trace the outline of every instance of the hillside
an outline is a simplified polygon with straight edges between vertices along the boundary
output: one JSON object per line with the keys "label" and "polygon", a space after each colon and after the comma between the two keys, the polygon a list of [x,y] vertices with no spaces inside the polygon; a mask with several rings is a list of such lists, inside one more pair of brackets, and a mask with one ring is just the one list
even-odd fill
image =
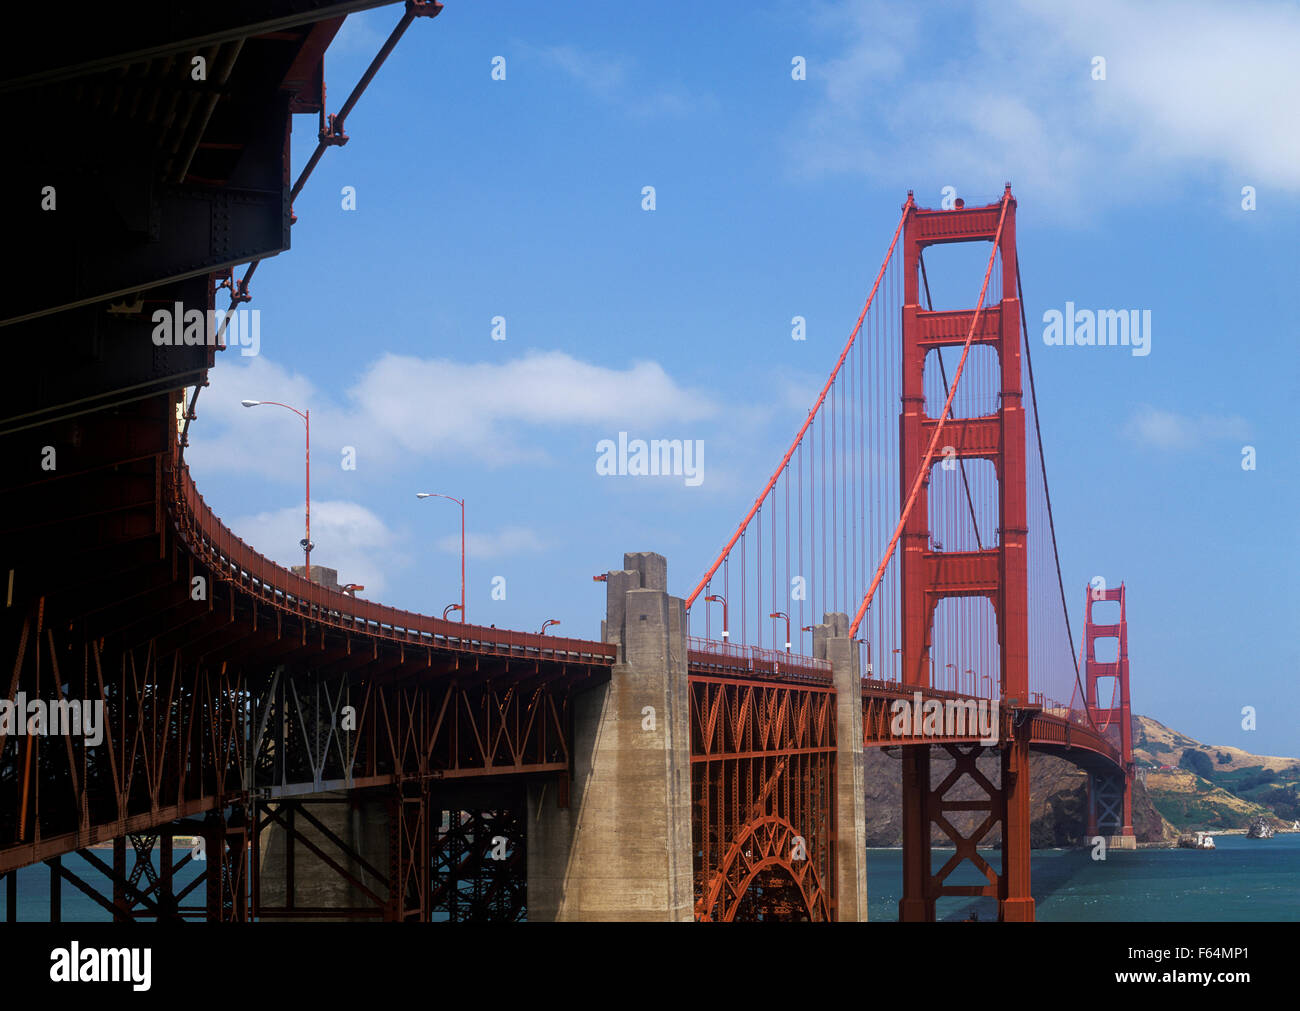
{"label": "hillside", "polygon": [[1145,771],[1147,789],[1157,810],[1179,830],[1245,828],[1255,816],[1264,815],[1280,827],[1289,826],[1300,817],[1300,759],[1255,755],[1234,747],[1203,744],[1150,718],[1134,716],[1134,759],[1139,768]]}
{"label": "hillside", "polygon": [[[1300,759],[1254,755],[1236,748],[1204,745],[1149,718],[1136,715],[1134,719],[1134,759],[1142,777],[1135,783],[1133,803],[1134,832],[1140,844],[1172,843],[1182,831],[1198,829],[1244,829],[1254,817],[1263,814],[1279,827],[1289,827],[1300,815],[1296,792],[1300,783]],[[1034,847],[1078,846],[1086,830],[1086,775],[1066,760],[1046,755],[1031,755],[1031,797],[1032,839]],[[868,846],[901,846],[901,761],[879,749],[868,749],[866,759]],[[976,763],[984,776],[996,783],[998,774],[997,757],[988,754]],[[979,789],[966,778],[949,794],[954,799],[976,799]],[[957,812],[952,818],[959,831],[970,832],[974,816],[962,823]],[[953,766],[936,755],[934,765],[945,773]],[[996,827],[987,838],[992,845],[1001,838]],[[935,832],[933,842],[944,842],[943,834]]]}

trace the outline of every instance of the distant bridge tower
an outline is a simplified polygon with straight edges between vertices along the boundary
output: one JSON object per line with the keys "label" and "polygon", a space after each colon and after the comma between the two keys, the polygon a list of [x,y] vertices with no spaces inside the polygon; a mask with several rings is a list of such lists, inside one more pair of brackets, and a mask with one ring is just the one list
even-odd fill
{"label": "distant bridge tower", "polygon": [[[1119,748],[1123,772],[1089,773],[1088,836],[1107,835],[1111,846],[1126,849],[1137,848],[1132,822],[1132,785],[1135,771],[1132,753],[1132,727],[1129,685],[1125,588],[1122,582],[1118,588],[1098,589],[1088,586],[1086,593],[1084,635],[1084,667],[1087,708],[1098,729]],[[1119,601],[1119,614],[1115,624],[1097,624],[1094,619],[1094,606],[1106,601]],[[1117,639],[1116,658],[1112,661],[1099,661],[1096,657],[1096,640]],[[1099,681],[1110,681],[1109,691],[1099,691]]]}

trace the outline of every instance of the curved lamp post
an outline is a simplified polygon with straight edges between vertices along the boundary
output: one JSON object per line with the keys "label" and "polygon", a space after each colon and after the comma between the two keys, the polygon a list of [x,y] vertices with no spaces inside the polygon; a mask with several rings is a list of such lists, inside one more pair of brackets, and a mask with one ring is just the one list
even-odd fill
{"label": "curved lamp post", "polygon": [[305,552],[305,574],[307,579],[311,581],[310,555],[313,545],[310,536],[310,427],[309,410],[305,412],[283,403],[245,399],[240,402],[242,406],[248,408],[265,405],[274,406],[280,406],[293,412],[304,420],[306,428],[306,451],[305,455],[306,475],[306,489],[305,504],[306,508],[305,523],[305,537],[300,543]]}
{"label": "curved lamp post", "polygon": [[[460,506],[461,514],[461,601],[459,607],[461,624],[465,624],[465,503],[463,499],[457,499],[450,496],[438,493],[417,493],[417,499],[426,499],[432,497],[439,497],[456,503]],[[450,607],[443,612],[445,617]]]}
{"label": "curved lamp post", "polygon": [[790,619],[788,613],[777,611],[779,612],[772,612],[769,617],[775,619],[784,619],[786,631],[785,642],[785,649],[788,654],[791,650]]}
{"label": "curved lamp post", "polygon": [[706,602],[720,602],[723,607],[723,620],[722,637],[724,641],[729,640],[728,621],[728,612],[726,598],[719,594],[712,594],[704,598]]}

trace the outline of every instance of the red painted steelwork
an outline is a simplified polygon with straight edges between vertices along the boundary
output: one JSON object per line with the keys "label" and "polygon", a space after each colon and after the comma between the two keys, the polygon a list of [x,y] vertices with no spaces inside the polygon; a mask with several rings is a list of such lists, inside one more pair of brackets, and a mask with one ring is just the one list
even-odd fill
{"label": "red painted steelwork", "polygon": [[[1086,682],[1086,704],[1093,721],[1102,734],[1113,743],[1118,743],[1118,763],[1122,772],[1122,783],[1115,784],[1120,797],[1121,817],[1117,835],[1132,835],[1132,783],[1135,772],[1132,751],[1132,732],[1125,586],[1122,582],[1118,588],[1102,589],[1087,588],[1085,600],[1085,621],[1082,647]],[[1097,602],[1118,601],[1119,613],[1116,623],[1096,624],[1093,611]],[[1096,660],[1096,640],[1112,637],[1116,639],[1116,660],[1107,662]],[[1097,684],[1103,678],[1116,681],[1109,704],[1102,705]],[[1098,835],[1097,796],[1090,796],[1088,835]],[[1096,793],[1098,785],[1090,778],[1090,794]]]}
{"label": "red painted steelwork", "polygon": [[[946,597],[988,596],[997,619],[1001,664],[999,698],[1011,709],[1028,704],[1027,544],[1025,419],[1022,402],[1018,298],[1003,296],[998,312],[999,330],[995,342],[1001,374],[998,408],[984,419],[950,420],[953,400],[979,326],[994,265],[1000,253],[1003,293],[1016,291],[1015,203],[1008,186],[997,205],[941,212],[910,207],[904,226],[904,293],[900,452],[901,488],[908,488],[894,537],[850,630],[854,635],[896,545],[901,544],[901,602],[903,682],[910,687],[930,687],[930,650],[936,606]],[[926,354],[934,335],[934,313],[920,309],[919,259],[926,245],[956,241],[992,241],[988,262],[958,364],[940,416],[930,420],[925,411],[924,375]],[[899,906],[901,920],[934,919],[937,897],[971,893],[944,884],[952,862],[936,875],[931,862],[931,826],[937,826],[986,876],[992,872],[973,852],[974,842],[952,827],[944,815],[948,782],[932,786],[929,745],[905,748],[903,806],[904,848],[904,894]],[[981,456],[994,464],[998,488],[999,545],[952,556],[933,549],[927,500],[930,470],[946,425],[959,457]],[[978,835],[1000,820],[1002,828],[1002,869],[995,879],[1000,919],[1033,919],[1034,903],[1029,886],[1029,731],[1022,727],[1000,743],[1001,781],[997,788],[978,778],[987,789],[989,814]],[[962,767],[970,753],[947,747]]]}
{"label": "red painted steelwork", "polygon": [[[929,471],[944,428],[948,423],[954,397],[984,310],[984,301],[997,251],[1005,251],[1004,230],[1008,207],[1011,211],[1010,245],[1014,279],[1014,204],[1008,186],[999,207],[995,231],[987,234],[979,232],[973,224],[957,232],[963,239],[948,238],[950,225],[936,227],[931,221],[933,215],[971,214],[982,220],[989,208],[981,208],[979,215],[972,211],[936,211],[916,209],[910,197],[903,218],[909,227],[904,246],[905,305],[904,309],[903,410],[901,424],[900,461],[903,488],[911,487],[901,506],[899,522],[869,588],[850,625],[849,636],[855,637],[901,537],[904,544],[904,581],[906,585],[908,542],[925,533],[921,551],[930,543],[923,487],[929,482]],[[970,241],[992,239],[993,246],[962,353],[939,419],[925,418],[922,380],[925,358],[917,273],[920,250],[929,243],[949,241]],[[909,658],[914,665],[923,663],[922,651],[909,650],[909,625],[904,617],[903,645],[905,668]],[[923,454],[919,452],[921,443],[919,423],[932,420],[930,440]],[[1008,365],[1003,361],[1004,390],[1019,390],[1019,371],[1008,388]],[[913,672],[904,676],[908,683],[922,683]],[[1023,458],[1023,419],[1020,451]],[[972,456],[977,454],[969,452],[957,454]]]}
{"label": "red painted steelwork", "polygon": [[179,479],[178,524],[198,557],[211,564],[215,574],[277,607],[316,622],[382,639],[471,653],[613,665],[617,648],[608,643],[465,625],[362,600],[304,579],[258,553],[222,524],[197,491],[185,465]]}
{"label": "red painted steelwork", "polygon": [[724,676],[730,675],[756,679],[773,679],[831,684],[833,679],[829,662],[805,656],[751,646],[742,646],[691,636],[688,641],[689,663],[692,674],[697,673]]}
{"label": "red painted steelwork", "polygon": [[689,681],[690,709],[693,850],[695,854],[696,919],[726,921],[775,918],[823,921],[835,919],[836,738],[835,693],[830,685],[790,684],[691,674]]}

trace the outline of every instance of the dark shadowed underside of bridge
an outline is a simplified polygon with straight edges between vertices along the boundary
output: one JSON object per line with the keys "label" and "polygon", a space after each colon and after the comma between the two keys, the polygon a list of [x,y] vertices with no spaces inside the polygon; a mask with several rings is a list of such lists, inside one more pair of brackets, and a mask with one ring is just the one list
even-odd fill
{"label": "dark shadowed underside of bridge", "polygon": [[[373,3],[146,4],[128,21],[104,8],[69,19],[50,7],[45,35],[7,37],[0,62],[0,113],[16,146],[0,177],[14,204],[7,235],[13,260],[0,282],[0,330],[12,355],[0,399],[1,700],[43,702],[43,726],[0,712],[0,875],[8,917],[18,917],[17,869],[44,862],[54,902],[64,886],[83,890],[115,918],[464,919],[571,918],[864,919],[862,748],[899,747],[904,754],[909,875],[903,915],[927,919],[941,895],[990,895],[1007,918],[1029,918],[1025,763],[1030,748],[1065,756],[1094,774],[1094,831],[1131,836],[1126,766],[1130,758],[1124,621],[1086,625],[1085,672],[1035,665],[1036,601],[1055,599],[1033,583],[1035,521],[1005,488],[1024,492],[1026,461],[1012,200],[945,214],[906,205],[880,277],[901,278],[894,303],[872,296],[808,422],[736,535],[688,600],[667,597],[661,558],[632,555],[610,576],[604,642],[480,628],[382,606],[305,579],[241,542],[204,503],[183,457],[208,371],[232,350],[154,342],[155,309],[241,307],[256,262],[289,249],[295,197],[320,156],[346,140],[344,120],[393,45],[441,3],[394,5],[394,31],[354,93],[331,114],[325,105],[325,54],[346,15]],[[788,652],[728,627],[727,595],[740,613],[803,618],[804,597],[792,598],[791,486],[821,434],[821,523],[832,501],[831,546],[850,543],[850,486],[825,488],[852,430],[859,462],[887,455],[871,441],[863,403],[899,404],[870,387],[872,374],[902,376],[905,424],[892,412],[894,480],[854,469],[852,516],[864,515],[874,482],[888,491],[893,542],[853,526],[852,550],[822,562],[811,657]],[[990,240],[1003,270],[996,300],[964,314],[920,309],[914,260],[894,256],[900,235],[909,258],[931,243]],[[922,743],[894,718],[900,702],[961,703],[981,673],[994,701],[1000,781],[973,772],[981,734],[947,730]],[[1015,362],[969,383],[999,407],[961,417],[926,412],[927,352],[984,345]],[[953,836],[957,855],[978,867],[985,884],[952,886],[930,870],[929,827],[984,821]],[[930,778],[930,748],[943,747],[988,791],[984,805],[945,806],[946,784]],[[945,423],[961,464],[966,497],[949,481],[950,513],[924,502]],[[645,835],[649,887],[622,884],[604,841]],[[940,634],[946,597],[986,604],[993,632]],[[48,730],[73,704],[103,707],[103,740]],[[297,181],[289,176],[293,116],[310,116],[315,155]],[[984,533],[965,468],[982,460],[998,470]],[[174,836],[204,840],[205,873],[181,889]],[[932,530],[970,511],[976,546],[943,551]],[[1008,839],[999,871],[976,851],[981,834],[996,822]],[[816,550],[814,490],[805,541],[802,488],[793,550]],[[901,363],[863,350],[869,339],[916,353]],[[1119,636],[1119,659],[1097,663],[1092,639]],[[104,879],[90,882],[63,863],[79,852]],[[706,601],[723,602],[723,641],[712,637]],[[970,664],[971,686],[934,675]],[[785,559],[778,573],[777,516],[785,520]],[[1096,680],[1119,685],[1107,706]]]}

